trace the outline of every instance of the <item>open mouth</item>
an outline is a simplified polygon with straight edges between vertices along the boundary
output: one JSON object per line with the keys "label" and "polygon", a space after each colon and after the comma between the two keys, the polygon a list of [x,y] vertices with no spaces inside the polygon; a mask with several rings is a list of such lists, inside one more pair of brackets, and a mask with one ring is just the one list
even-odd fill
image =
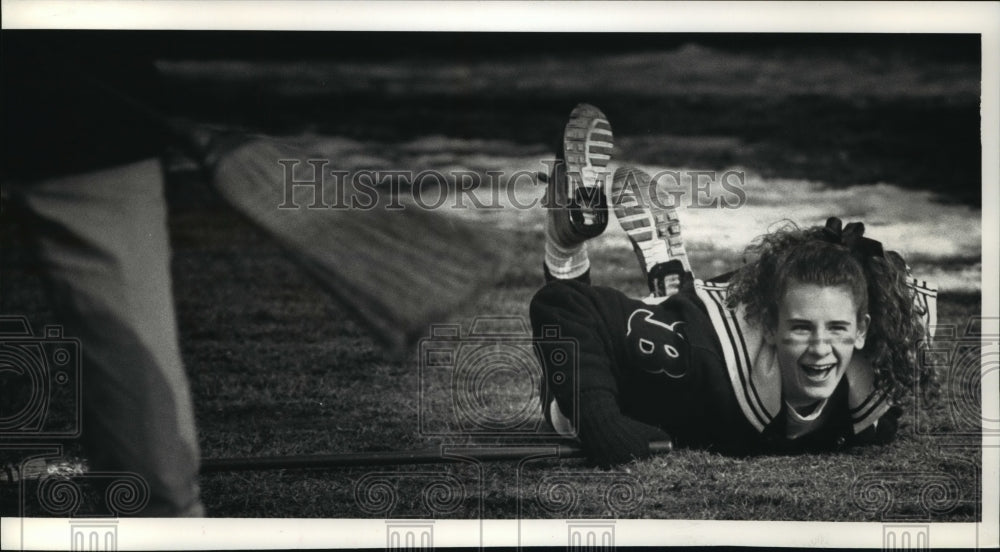
{"label": "open mouth", "polygon": [[835,369],[837,365],[836,363],[831,363],[827,364],[808,364],[810,365],[802,364],[800,365],[805,373],[810,379],[821,380],[826,379]]}

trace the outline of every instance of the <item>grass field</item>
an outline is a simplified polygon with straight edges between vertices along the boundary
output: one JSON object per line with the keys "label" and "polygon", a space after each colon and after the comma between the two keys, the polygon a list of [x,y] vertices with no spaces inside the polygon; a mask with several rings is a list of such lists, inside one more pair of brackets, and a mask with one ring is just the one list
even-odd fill
{"label": "grass field", "polygon": [[[591,101],[607,111],[616,132],[615,161],[656,169],[740,171],[747,201],[737,209],[682,208],[686,240],[698,276],[710,276],[737,267],[744,243],[781,218],[814,225],[830,215],[867,222],[869,234],[905,254],[917,274],[940,283],[939,322],[963,329],[980,311],[978,59],[942,59],[905,41],[890,48],[769,46],[747,51],[692,44],[652,51],[569,57],[560,52],[474,61],[431,55],[418,70],[409,62],[354,60],[299,63],[169,60],[162,67],[188,115],[227,126],[252,126],[307,142],[342,169],[526,170],[534,173],[551,155],[566,115],[577,101]],[[910,405],[897,443],[827,455],[731,457],[688,449],[605,472],[576,461],[538,460],[532,462],[313,472],[287,471],[207,475],[202,480],[203,499],[211,517],[261,517],[628,518],[867,521],[900,518],[968,522],[979,518],[979,400],[978,364],[958,355],[943,371],[940,402]],[[219,457],[416,449],[448,444],[492,443],[498,440],[422,434],[418,419],[436,428],[455,427],[448,373],[422,373],[418,357],[393,361],[269,240],[221,204],[183,164],[175,164],[168,190],[175,293],[182,349],[192,387],[203,456]],[[519,253],[498,283],[456,320],[466,327],[476,315],[526,317],[528,301],[542,282],[542,211],[505,208],[480,212],[457,209],[451,214],[502,227],[515,236]],[[26,315],[37,329],[55,321],[10,216],[5,211],[0,313]],[[644,287],[623,233],[612,220],[609,232],[592,243],[593,281],[639,295]],[[535,406],[534,390],[524,379],[496,377],[483,400],[500,417]],[[542,192],[536,182],[503,185],[530,199]],[[249,88],[255,93],[225,104]]]}

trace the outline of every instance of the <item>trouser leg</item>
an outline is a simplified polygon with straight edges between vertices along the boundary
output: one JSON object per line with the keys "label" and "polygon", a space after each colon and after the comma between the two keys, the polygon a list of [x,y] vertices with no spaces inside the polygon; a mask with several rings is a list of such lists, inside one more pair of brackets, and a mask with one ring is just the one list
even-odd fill
{"label": "trouser leg", "polygon": [[[638,302],[611,288],[594,287],[576,280],[552,280],[537,292],[530,305],[531,322],[538,347],[539,359],[545,375],[541,398],[546,419],[561,433],[566,433],[561,428],[568,427],[557,414],[561,413],[570,422],[579,415],[580,394],[595,391],[603,391],[618,396],[623,377],[625,310]],[[575,345],[576,356],[569,362],[554,362],[567,339]],[[556,330],[558,337],[546,337],[547,328]],[[551,403],[554,399],[558,405],[558,412],[552,410]]]}
{"label": "trouser leg", "polygon": [[34,241],[58,319],[67,336],[81,339],[83,403],[82,437],[93,471],[127,471],[141,476],[150,488],[149,505],[138,515],[151,516],[203,515],[197,483],[199,453],[189,389],[179,351],[170,275],[170,254],[162,171],[159,161],[150,160],[81,175],[52,179],[25,186],[19,195],[26,210],[27,229]]}

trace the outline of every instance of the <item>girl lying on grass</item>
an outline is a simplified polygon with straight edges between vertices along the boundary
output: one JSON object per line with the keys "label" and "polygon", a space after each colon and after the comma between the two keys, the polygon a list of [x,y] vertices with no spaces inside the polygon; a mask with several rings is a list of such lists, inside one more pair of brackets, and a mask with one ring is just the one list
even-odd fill
{"label": "girl lying on grass", "polygon": [[[631,240],[653,295],[641,301],[613,289],[590,285],[586,241],[604,231],[608,219],[604,188],[612,145],[611,127],[599,109],[582,104],[573,111],[564,134],[562,152],[548,183],[545,259],[546,284],[534,297],[529,311],[546,377],[542,396],[545,418],[559,433],[576,436],[595,463],[607,466],[650,455],[649,442],[672,439],[676,445],[703,447],[732,454],[829,450],[865,443],[884,443],[894,439],[902,403],[914,384],[932,385],[934,372],[918,363],[917,349],[935,318],[936,289],[909,277],[903,258],[862,235],[865,227],[830,218],[825,227],[798,228],[791,224],[755,240],[746,250],[748,262],[735,272],[707,281],[695,279],[680,239],[679,222],[672,206],[652,200],[653,188],[648,174],[624,167],[614,173],[611,196],[616,215]],[[552,361],[564,338],[575,339],[579,350],[573,366]],[[557,327],[561,341],[549,344],[544,337]]]}

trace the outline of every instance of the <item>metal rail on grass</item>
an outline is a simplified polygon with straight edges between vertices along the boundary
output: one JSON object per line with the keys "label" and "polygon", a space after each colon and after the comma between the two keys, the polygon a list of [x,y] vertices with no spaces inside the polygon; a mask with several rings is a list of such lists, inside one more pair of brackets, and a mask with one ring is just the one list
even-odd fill
{"label": "metal rail on grass", "polygon": [[[553,444],[514,446],[509,445],[497,446],[486,445],[478,447],[463,446],[457,447],[446,446],[430,449],[403,451],[358,452],[331,454],[203,459],[200,470],[202,474],[211,473],[245,471],[260,471],[286,469],[326,469],[447,463],[517,461],[535,457],[569,459],[587,457],[585,452],[579,445]],[[33,459],[18,465],[5,465],[0,472],[0,484],[15,483],[22,480],[36,480],[48,477],[76,477],[85,475],[89,471],[86,461],[80,458],[64,458]],[[674,448],[671,441],[650,442],[650,450],[655,455],[667,454]]]}
{"label": "metal rail on grass", "polygon": [[[579,445],[552,445],[437,448],[424,450],[347,453],[340,454],[207,459],[202,462],[201,473],[241,471],[254,471],[280,469],[306,469],[447,463],[474,461],[490,462],[497,461],[515,461],[533,457],[555,456],[562,459],[586,457],[584,450]],[[650,443],[651,452],[658,455],[668,453],[672,450],[672,443],[668,441]]]}

